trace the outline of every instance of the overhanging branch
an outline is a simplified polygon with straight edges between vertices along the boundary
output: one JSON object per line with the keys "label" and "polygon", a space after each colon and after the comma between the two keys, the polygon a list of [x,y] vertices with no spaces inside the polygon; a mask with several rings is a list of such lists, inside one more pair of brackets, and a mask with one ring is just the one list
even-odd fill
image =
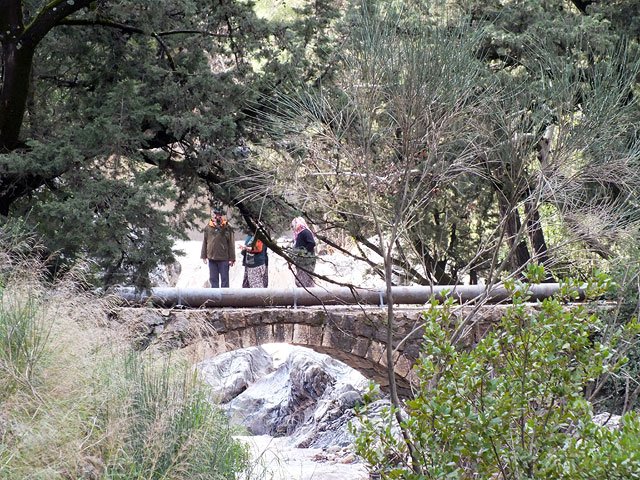
{"label": "overhanging branch", "polygon": [[58,25],[71,26],[79,26],[104,27],[116,29],[126,33],[154,36],[155,37],[161,37],[177,35],[199,35],[211,37],[229,39],[229,35],[205,30],[189,29],[173,30],[157,32],[148,31],[141,28],[126,24],[103,19],[67,19],[58,23]]}

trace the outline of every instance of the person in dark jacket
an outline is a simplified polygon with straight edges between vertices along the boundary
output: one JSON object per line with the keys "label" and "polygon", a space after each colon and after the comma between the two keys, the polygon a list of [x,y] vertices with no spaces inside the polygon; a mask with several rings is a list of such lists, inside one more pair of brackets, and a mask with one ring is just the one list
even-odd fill
{"label": "person in dark jacket", "polygon": [[267,288],[268,284],[268,263],[267,248],[262,241],[249,234],[245,239],[245,243],[241,247],[243,259],[242,265],[245,267],[242,288]]}
{"label": "person in dark jacket", "polygon": [[315,287],[315,282],[311,273],[314,273],[316,263],[315,250],[316,243],[313,234],[302,217],[295,217],[292,222],[291,227],[293,232],[294,240],[293,254],[296,268],[294,274],[296,287]]}
{"label": "person in dark jacket", "polygon": [[235,264],[235,246],[234,233],[222,211],[216,209],[212,211],[211,218],[204,230],[204,235],[201,253],[201,258],[203,262],[208,264],[209,270],[209,279],[211,288],[229,288],[229,268]]}

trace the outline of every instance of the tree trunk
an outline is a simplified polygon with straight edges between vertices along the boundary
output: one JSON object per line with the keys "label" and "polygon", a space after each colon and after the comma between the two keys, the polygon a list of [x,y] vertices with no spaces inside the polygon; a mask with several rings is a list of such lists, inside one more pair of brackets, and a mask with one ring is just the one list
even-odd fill
{"label": "tree trunk", "polygon": [[[30,81],[35,49],[48,32],[63,19],[89,5],[94,0],[78,0],[72,1],[52,0],[32,15],[32,21],[25,27],[23,17],[23,0],[0,0],[0,67],[2,74],[0,85],[0,155],[21,147],[20,136],[30,90]],[[0,172],[0,215],[8,215],[12,202],[41,185],[46,179],[35,175],[28,176],[13,169],[11,165],[5,165]]]}
{"label": "tree trunk", "polygon": [[538,264],[547,265],[549,261],[548,249],[542,228],[540,219],[539,210],[532,200],[525,202],[525,211],[528,222],[528,231],[532,246],[534,259]]}
{"label": "tree trunk", "polygon": [[3,42],[1,52],[2,70],[3,74],[0,95],[0,152],[7,152],[16,148],[19,143],[19,136],[24,115],[29,91],[29,81],[33,59],[33,48],[28,48],[22,45],[20,41]]}
{"label": "tree trunk", "polygon": [[571,1],[574,5],[582,14],[586,14],[587,13],[587,9],[593,2],[594,4],[593,0],[571,0]]}
{"label": "tree trunk", "polygon": [[502,199],[500,201],[500,209],[501,215],[505,220],[506,238],[508,243],[510,254],[510,264],[513,271],[521,270],[531,259],[528,247],[525,240],[525,236],[521,235],[521,229],[522,225],[518,211],[513,205]]}
{"label": "tree trunk", "polygon": [[[1,46],[1,57],[2,79],[0,87],[0,154],[7,153],[20,146],[20,133],[29,93],[29,82],[33,59],[34,49],[23,46],[19,39],[9,41],[5,39]],[[15,200],[25,193],[26,180],[10,165],[5,165],[0,173],[0,215],[7,216],[11,205]]]}
{"label": "tree trunk", "polygon": [[33,59],[34,47],[31,43],[25,44],[23,36],[25,30],[23,21],[22,4],[21,0],[1,0],[0,5],[0,66],[2,74],[0,85],[0,154],[16,148],[28,97],[30,73]]}

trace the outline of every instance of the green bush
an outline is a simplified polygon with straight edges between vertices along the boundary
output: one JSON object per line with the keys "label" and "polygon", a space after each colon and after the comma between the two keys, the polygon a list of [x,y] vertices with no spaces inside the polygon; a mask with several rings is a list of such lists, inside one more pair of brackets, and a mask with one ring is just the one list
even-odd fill
{"label": "green bush", "polygon": [[[536,308],[527,305],[526,285],[516,282],[508,282],[512,303],[497,326],[472,349],[462,350],[453,345],[445,328],[453,319],[451,301],[440,305],[435,301],[425,314],[425,329],[423,351],[416,368],[419,385],[414,398],[406,402],[403,424],[404,436],[399,435],[393,411],[387,410],[381,421],[369,418],[366,405],[360,414],[361,426],[356,443],[357,452],[385,479],[435,479],[551,479],[640,478],[640,422],[637,415],[625,415],[619,430],[612,431],[593,423],[591,406],[584,398],[585,386],[601,375],[620,366],[614,351],[611,347],[593,340],[602,323],[585,305],[570,306],[564,301],[575,295],[575,283],[569,282],[563,286],[559,295],[545,300]],[[601,294],[611,286],[606,278],[599,276],[588,284],[586,290],[592,296]],[[639,330],[637,321],[627,325],[627,335],[637,335]],[[529,277],[534,280],[544,273],[537,267],[530,270]]]}
{"label": "green bush", "polygon": [[[640,246],[635,242],[630,242],[621,252],[611,269],[611,275],[616,284],[616,288],[606,297],[613,307],[604,312],[601,316],[604,327],[599,334],[602,342],[616,341],[620,331],[629,323],[633,324],[639,313],[640,303]],[[627,360],[617,372],[602,377],[588,387],[587,394],[594,404],[594,409],[604,410],[618,414],[623,414],[630,410],[640,408],[640,341],[631,342],[624,340],[617,349]]]}

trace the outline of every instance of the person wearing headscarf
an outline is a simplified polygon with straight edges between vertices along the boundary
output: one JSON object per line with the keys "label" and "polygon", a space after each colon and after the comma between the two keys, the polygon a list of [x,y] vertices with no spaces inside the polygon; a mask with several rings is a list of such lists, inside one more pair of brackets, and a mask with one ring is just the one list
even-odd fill
{"label": "person wearing headscarf", "polygon": [[316,263],[315,250],[316,243],[313,235],[303,217],[295,217],[292,221],[291,226],[293,233],[294,241],[293,254],[295,266],[295,270],[294,274],[295,280],[296,287],[315,287],[315,282],[312,273],[314,272]]}
{"label": "person wearing headscarf", "polygon": [[211,288],[229,288],[229,268],[235,264],[235,243],[233,230],[228,223],[226,218],[220,209],[213,209],[210,219],[204,230],[204,236],[201,251],[201,258],[205,264],[208,264],[209,270],[209,280]]}
{"label": "person wearing headscarf", "polygon": [[245,243],[241,247],[243,259],[242,265],[245,267],[242,288],[267,288],[268,284],[268,263],[267,248],[261,240],[252,235],[248,235],[245,239]]}

